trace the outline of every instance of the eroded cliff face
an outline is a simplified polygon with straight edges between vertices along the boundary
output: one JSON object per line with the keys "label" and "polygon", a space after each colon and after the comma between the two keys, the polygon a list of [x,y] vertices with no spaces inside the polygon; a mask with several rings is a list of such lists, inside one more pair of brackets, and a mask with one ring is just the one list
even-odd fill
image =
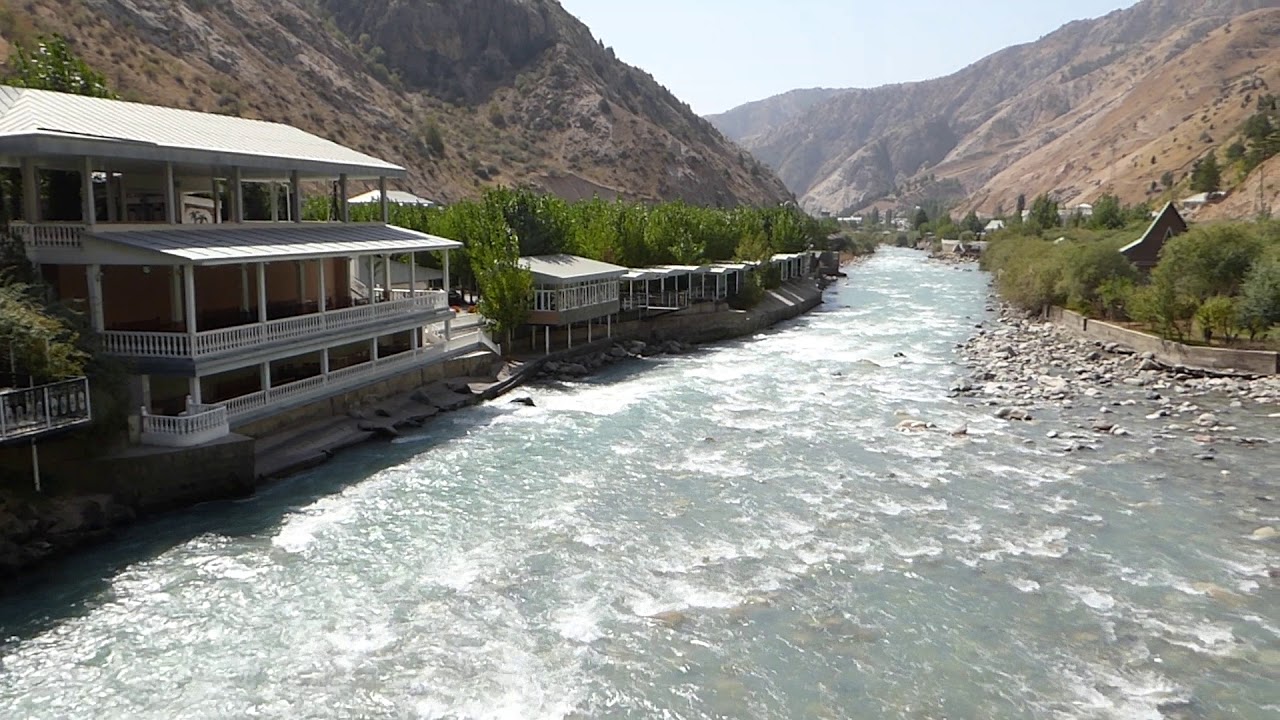
{"label": "eroded cliff face", "polygon": [[60,33],[128,99],[285,122],[405,166],[411,174],[405,188],[446,202],[473,195],[494,184],[525,184],[571,197],[620,195],[640,199],[681,199],[702,204],[772,204],[791,197],[780,181],[644,73],[621,62],[553,0],[226,0],[75,0],[0,0],[0,51],[7,51],[11,40],[30,40],[38,33]]}
{"label": "eroded cliff face", "polygon": [[[1236,99],[1220,92],[1278,65],[1280,47],[1265,40],[1278,10],[1265,0],[1147,0],[1095,20],[1073,22],[1035,42],[1002,50],[952,75],[926,82],[844,91],[767,130],[736,139],[773,168],[808,207],[838,212],[863,207],[882,197],[908,203],[923,193],[943,194],[992,213],[1002,204],[1011,207],[1017,194],[1055,193],[1066,202],[1091,200],[1110,184],[1130,203],[1148,198],[1151,181],[1167,170],[1179,173],[1216,142],[1224,127],[1242,121]],[[1207,117],[1202,129],[1183,119]],[[1199,140],[1202,131],[1214,141]]]}

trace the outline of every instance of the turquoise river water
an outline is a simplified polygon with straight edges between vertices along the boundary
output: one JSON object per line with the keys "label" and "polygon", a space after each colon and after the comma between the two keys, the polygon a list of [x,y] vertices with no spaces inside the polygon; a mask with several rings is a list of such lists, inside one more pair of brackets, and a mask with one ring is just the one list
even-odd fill
{"label": "turquoise river water", "polygon": [[[1280,586],[1266,571],[1278,563],[1275,541],[1254,540],[1260,496],[1273,492],[1280,447],[1222,450],[1216,463],[1195,462],[1189,441],[1153,441],[1140,416],[1125,419],[1133,437],[1108,439],[1097,452],[1066,455],[1043,438],[1066,420],[1046,409],[1031,423],[1009,425],[946,390],[964,372],[953,351],[984,316],[984,274],[931,264],[914,252],[886,249],[830,291],[822,309],[767,333],[686,356],[627,363],[582,383],[529,388],[537,408],[498,402],[443,417],[419,436],[361,448],[242,502],[213,504],[137,526],[120,539],[33,579],[34,588],[0,598],[0,718],[1277,718],[1280,712]],[[904,415],[971,429],[969,437],[894,431]],[[1239,418],[1258,435],[1274,420]]]}

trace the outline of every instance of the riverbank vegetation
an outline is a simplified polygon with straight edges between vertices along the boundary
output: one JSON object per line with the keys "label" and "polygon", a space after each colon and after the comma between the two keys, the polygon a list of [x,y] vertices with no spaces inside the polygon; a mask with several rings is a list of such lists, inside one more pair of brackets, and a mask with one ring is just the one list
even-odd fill
{"label": "riverbank vegetation", "polygon": [[1125,221],[1117,227],[1106,227],[1116,221],[1099,221],[1096,208],[1092,222],[1076,227],[1046,227],[1035,217],[993,234],[982,260],[984,268],[994,273],[997,289],[1005,299],[1026,310],[1037,310],[1050,305],[1061,305],[1091,317],[1132,324],[1177,341],[1275,348],[1280,344],[1280,221],[1266,220],[1198,225],[1165,243],[1156,266],[1148,273],[1139,272],[1118,249],[1142,236],[1150,221],[1132,208],[1120,208],[1118,216]]}

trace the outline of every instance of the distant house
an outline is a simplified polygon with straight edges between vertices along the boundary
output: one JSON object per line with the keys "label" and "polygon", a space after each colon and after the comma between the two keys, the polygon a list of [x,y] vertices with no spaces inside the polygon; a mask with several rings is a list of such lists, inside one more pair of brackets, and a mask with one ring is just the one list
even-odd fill
{"label": "distant house", "polygon": [[1073,208],[1074,212],[1082,217],[1089,218],[1087,217],[1092,217],[1094,209],[1092,205],[1087,203],[1080,203]]}
{"label": "distant house", "polygon": [[585,328],[587,342],[593,341],[593,329],[596,325],[605,324],[606,336],[611,333],[612,316],[620,311],[620,281],[628,268],[567,254],[550,255],[521,257],[520,264],[532,273],[535,285],[533,303],[528,322],[532,329],[533,340],[536,345],[538,325],[542,327],[545,351],[550,354],[552,328],[564,328],[567,348],[573,346],[573,326],[578,323]]}
{"label": "distant house", "polygon": [[[390,189],[387,193],[387,203],[405,205],[417,205],[429,207],[439,205],[435,201],[415,195],[409,192]],[[350,198],[348,202],[352,204],[372,204],[381,202],[381,194],[379,190],[373,190]]]}
{"label": "distant house", "polygon": [[1006,227],[1005,222],[1000,219],[993,219],[987,223],[983,230],[984,233],[990,233],[1002,230]]}
{"label": "distant house", "polygon": [[1187,232],[1188,227],[1185,221],[1171,201],[1158,214],[1142,237],[1119,250],[1123,254],[1140,269],[1148,270],[1157,264],[1160,251],[1169,239]]}
{"label": "distant house", "polygon": [[1216,191],[1198,193],[1182,199],[1180,204],[1184,210],[1193,210],[1198,209],[1206,205],[1217,202],[1225,197],[1225,193]]}

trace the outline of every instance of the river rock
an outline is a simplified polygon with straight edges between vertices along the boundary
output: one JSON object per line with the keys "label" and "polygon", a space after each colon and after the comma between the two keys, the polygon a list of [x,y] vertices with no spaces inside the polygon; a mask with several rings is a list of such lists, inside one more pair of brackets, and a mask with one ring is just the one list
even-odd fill
{"label": "river rock", "polygon": [[1006,406],[999,409],[995,415],[998,419],[1020,421],[1027,421],[1031,420],[1031,414],[1024,409]]}
{"label": "river rock", "polygon": [[1197,424],[1208,427],[1213,426],[1218,424],[1218,419],[1213,413],[1204,413],[1197,418]]}
{"label": "river rock", "polygon": [[534,400],[528,396],[521,396],[512,399],[509,404],[518,404],[532,407],[536,406]]}
{"label": "river rock", "polygon": [[1258,529],[1251,533],[1251,537],[1256,540],[1269,540],[1280,536],[1280,530],[1270,526],[1265,526]]}

